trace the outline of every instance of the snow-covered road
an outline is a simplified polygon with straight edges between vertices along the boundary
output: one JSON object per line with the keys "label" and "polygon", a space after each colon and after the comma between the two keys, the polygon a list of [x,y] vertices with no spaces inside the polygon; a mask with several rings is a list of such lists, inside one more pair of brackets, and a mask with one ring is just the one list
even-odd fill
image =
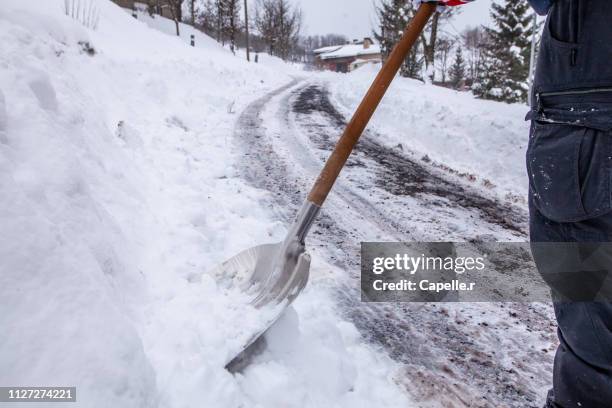
{"label": "snow-covered road", "polygon": [[[526,240],[526,211],[518,205],[496,200],[483,189],[473,186],[451,169],[440,168],[427,159],[417,160],[402,144],[393,149],[379,144],[371,131],[365,134],[324,208],[323,215],[313,230],[308,245],[312,255],[349,273],[343,276],[333,275],[320,266],[313,271],[312,291],[319,285],[333,288],[340,311],[356,325],[364,339],[382,349],[402,366],[403,375],[399,382],[421,406],[510,407],[538,407],[549,381],[555,340],[550,307],[540,304],[366,304],[360,302],[359,283],[359,244],[363,241],[474,241],[482,240],[521,241]],[[268,205],[287,224],[293,217],[347,121],[331,101],[326,80],[309,78],[296,80],[256,100],[242,112],[235,131],[234,147],[241,156],[240,167],[243,176],[256,187],[268,190],[276,199]]]}

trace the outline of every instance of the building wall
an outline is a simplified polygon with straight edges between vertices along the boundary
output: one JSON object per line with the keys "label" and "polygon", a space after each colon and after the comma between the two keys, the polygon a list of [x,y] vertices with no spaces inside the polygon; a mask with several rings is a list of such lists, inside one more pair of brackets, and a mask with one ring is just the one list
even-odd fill
{"label": "building wall", "polygon": [[380,60],[382,59],[382,55],[380,54],[371,54],[369,55],[365,55],[359,56],[359,59],[364,60]]}
{"label": "building wall", "polygon": [[327,70],[337,72],[350,72],[350,63],[354,62],[355,58],[352,57],[348,58],[329,59],[323,60],[317,57],[317,64],[316,64],[319,69]]}
{"label": "building wall", "polygon": [[368,60],[363,59],[359,59],[357,60],[351,64],[351,71],[353,71],[365,65],[370,64],[377,63],[377,64],[382,62],[382,60],[380,59],[366,59]]}
{"label": "building wall", "polygon": [[[357,59],[356,57],[341,58],[333,59],[329,59],[323,60],[319,57],[317,57],[315,63],[315,64],[319,69],[332,71],[337,72],[350,72],[351,66]],[[366,61],[375,60],[381,61],[381,54],[373,54],[369,55],[358,56],[360,60],[368,60]]]}

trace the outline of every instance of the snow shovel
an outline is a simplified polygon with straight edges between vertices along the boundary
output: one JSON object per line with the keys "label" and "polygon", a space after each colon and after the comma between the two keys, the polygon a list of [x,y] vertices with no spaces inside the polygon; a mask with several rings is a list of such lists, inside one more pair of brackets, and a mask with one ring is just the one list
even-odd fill
{"label": "snow shovel", "polygon": [[259,246],[246,250],[216,268],[212,273],[217,276],[232,277],[250,297],[252,305],[258,309],[269,308],[265,314],[267,318],[265,327],[250,337],[239,354],[225,366],[231,372],[240,371],[251,354],[261,346],[259,340],[263,335],[278,319],[284,311],[303,290],[309,277],[310,257],[305,250],[305,239],[324,202],[372,116],[402,64],[430,18],[436,10],[437,3],[423,3],[407,27],[402,38],[392,51],[345,130],[308,196],[287,236],[283,242]]}

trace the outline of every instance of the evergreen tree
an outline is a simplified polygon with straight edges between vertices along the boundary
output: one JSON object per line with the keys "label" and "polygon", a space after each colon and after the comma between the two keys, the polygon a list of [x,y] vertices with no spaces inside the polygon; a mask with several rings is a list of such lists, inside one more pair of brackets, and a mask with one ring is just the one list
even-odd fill
{"label": "evergreen tree", "polygon": [[493,3],[491,14],[495,24],[494,28],[485,28],[486,40],[483,52],[482,67],[480,74],[473,87],[475,93],[482,98],[508,102],[526,101],[528,93],[529,60],[530,52],[530,40],[533,28],[532,16],[529,12],[530,7],[526,0],[504,0],[502,4]]}
{"label": "evergreen tree", "polygon": [[[388,57],[396,44],[401,38],[405,28],[413,16],[415,11],[411,1],[401,0],[382,0],[376,8],[379,21],[379,31],[374,33],[374,37],[380,45],[384,60]],[[422,71],[423,59],[418,46],[415,45],[402,66],[400,72],[402,76],[420,79]]]}
{"label": "evergreen tree", "polygon": [[458,47],[456,51],[455,58],[454,62],[451,68],[450,74],[450,78],[453,88],[458,89],[464,83],[466,74],[466,66],[465,61],[462,54],[462,48]]}
{"label": "evergreen tree", "polygon": [[[404,76],[430,81],[434,79],[436,50],[440,40],[439,33],[442,26],[451,18],[455,11],[454,7],[447,7],[444,11],[435,13],[419,37],[418,43],[414,46],[402,67],[400,73]],[[387,58],[394,46],[400,39],[409,21],[414,17],[416,10],[412,0],[380,0],[376,8],[377,15],[379,20],[379,31],[374,33],[375,38],[381,45],[383,57]]]}

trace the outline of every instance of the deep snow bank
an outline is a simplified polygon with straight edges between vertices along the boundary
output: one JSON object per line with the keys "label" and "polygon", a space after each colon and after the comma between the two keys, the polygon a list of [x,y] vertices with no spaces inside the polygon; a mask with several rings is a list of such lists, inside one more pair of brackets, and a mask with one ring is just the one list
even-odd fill
{"label": "deep snow bank", "polygon": [[[370,126],[380,134],[383,142],[394,146],[400,144],[417,154],[418,159],[426,155],[436,163],[447,166],[461,173],[476,177],[475,182],[500,196],[524,203],[528,185],[524,155],[527,147],[529,126],[524,120],[528,107],[520,104],[513,105],[476,99],[471,93],[459,92],[409,79],[398,77],[394,81],[373,118]],[[332,84],[332,94],[336,103],[347,114],[352,113],[376,75],[377,67],[366,66],[350,74],[327,76]]]}
{"label": "deep snow bank", "polygon": [[340,320],[324,287],[317,287],[316,274],[329,266],[316,265],[314,282],[280,326],[269,351],[242,376],[233,377],[222,368],[229,353],[259,320],[239,295],[222,290],[205,272],[225,258],[256,243],[279,240],[286,229],[265,210],[266,194],[249,187],[235,175],[232,130],[238,113],[249,101],[290,80],[293,70],[250,65],[208,40],[193,49],[179,39],[149,28],[107,0],[94,0],[101,14],[97,31],[88,30],[63,13],[64,0],[3,0],[0,12],[0,231],[0,384],[13,386],[76,385],[80,407],[239,407],[406,406],[407,402],[392,380],[394,365],[362,344],[353,326]]}

